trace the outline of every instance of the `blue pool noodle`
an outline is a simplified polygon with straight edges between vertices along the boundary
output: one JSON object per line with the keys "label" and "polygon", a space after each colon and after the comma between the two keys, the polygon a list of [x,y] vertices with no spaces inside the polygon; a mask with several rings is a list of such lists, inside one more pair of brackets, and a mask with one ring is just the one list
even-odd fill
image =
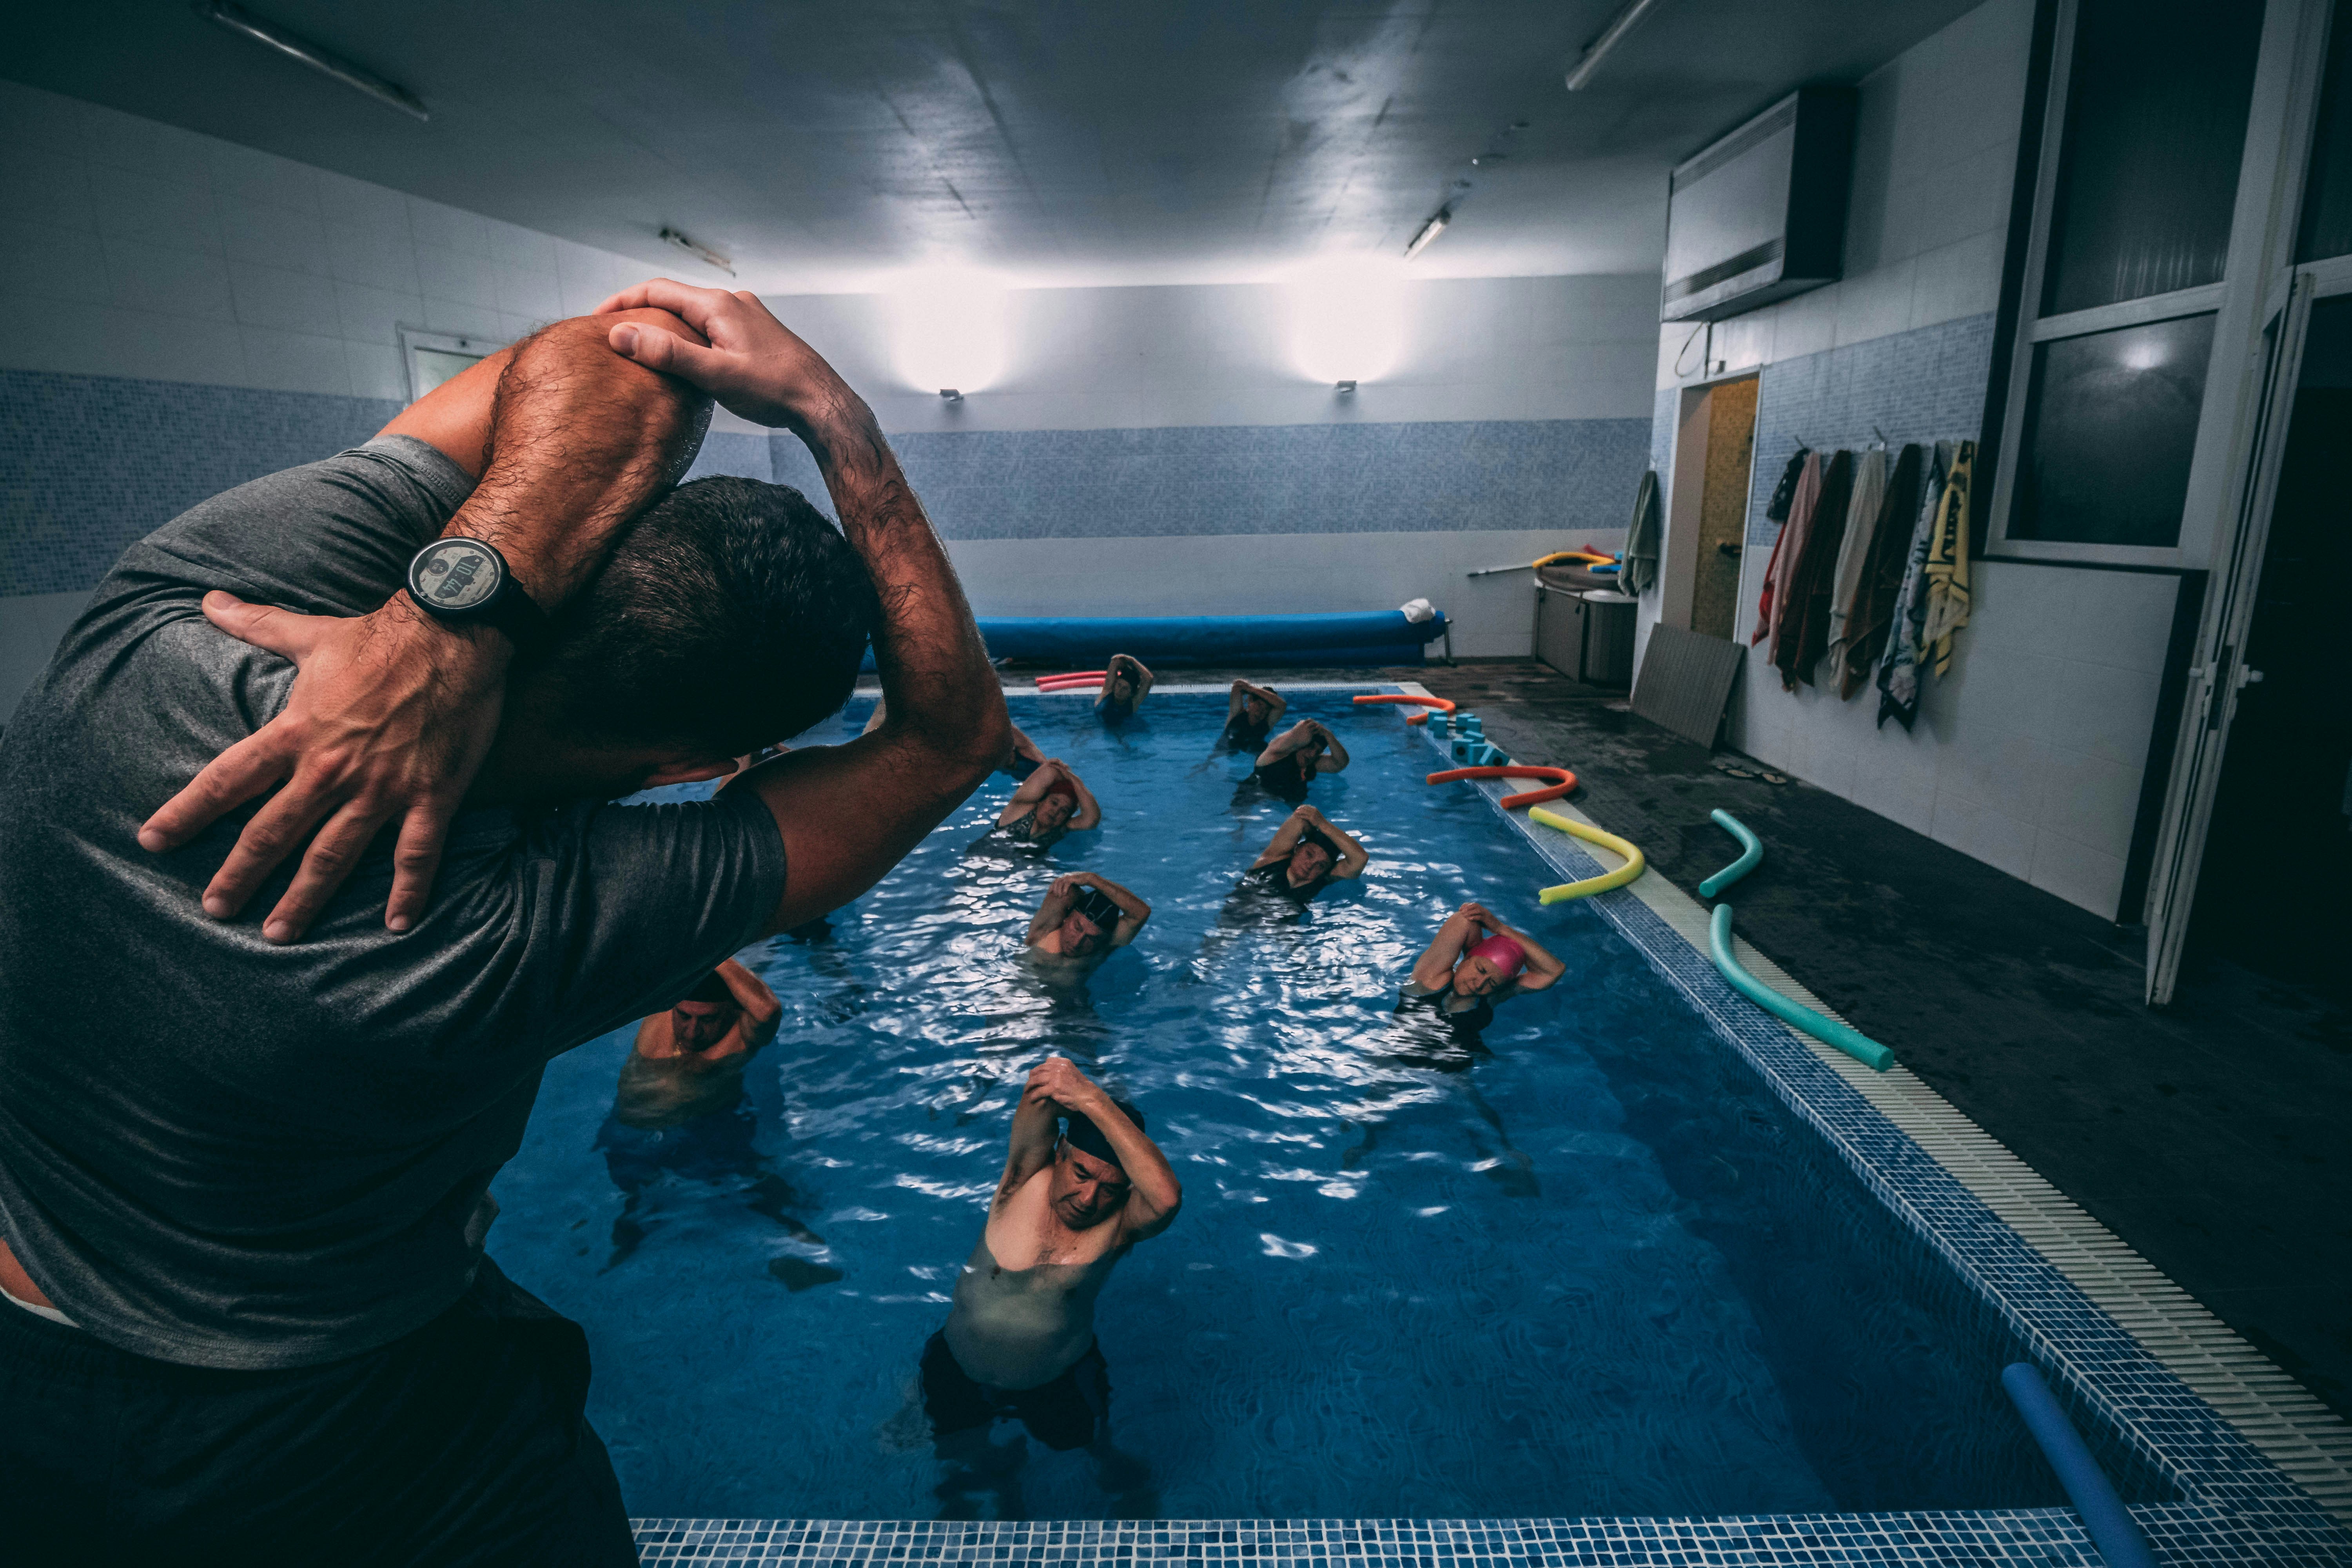
{"label": "blue pool noodle", "polygon": [[2156,1561],[2147,1540],[2050,1390],[2037,1368],[2024,1362],[2008,1365],[2001,1373],[2002,1384],[2063,1486],[2096,1550],[2109,1568],[2156,1568]]}
{"label": "blue pool noodle", "polygon": [[1733,954],[1731,946],[1732,906],[1718,903],[1713,913],[1710,927],[1711,957],[1726,980],[1755,1004],[1795,1027],[1848,1054],[1875,1071],[1885,1071],[1895,1061],[1892,1050],[1846,1025],[1832,1020],[1779,994],[1745,969]]}
{"label": "blue pool noodle", "polygon": [[1755,835],[1728,812],[1717,808],[1711,813],[1712,820],[1727,831],[1743,846],[1742,852],[1735,861],[1701,882],[1698,889],[1701,898],[1713,898],[1754,870],[1763,858],[1763,845]]}

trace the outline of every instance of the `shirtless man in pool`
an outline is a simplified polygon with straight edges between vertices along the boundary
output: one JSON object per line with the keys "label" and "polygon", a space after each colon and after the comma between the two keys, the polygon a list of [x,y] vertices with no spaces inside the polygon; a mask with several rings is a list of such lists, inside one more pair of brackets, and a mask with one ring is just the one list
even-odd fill
{"label": "shirtless man in pool", "polygon": [[1057,1451],[1087,1447],[1099,1437],[1109,1393],[1107,1368],[1092,1329],[1095,1300],[1125,1250],[1166,1230],[1181,1205],[1181,1188],[1161,1152],[1143,1134],[1141,1112],[1090,1082],[1067,1060],[1055,1056],[1034,1068],[1013,1120],[1008,1159],[982,1237],[957,1281],[950,1319],[924,1347],[922,1368],[925,1409],[937,1436],[987,1427],[1000,1416],[1018,1419],[1041,1441]]}

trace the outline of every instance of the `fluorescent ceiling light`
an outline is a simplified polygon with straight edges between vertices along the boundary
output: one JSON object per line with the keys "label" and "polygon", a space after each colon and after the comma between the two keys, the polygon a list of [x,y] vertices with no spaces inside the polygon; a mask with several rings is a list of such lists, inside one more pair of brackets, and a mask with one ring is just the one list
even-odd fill
{"label": "fluorescent ceiling light", "polygon": [[1447,206],[1442,208],[1429,218],[1412,239],[1404,255],[1405,260],[1411,260],[1428,246],[1445,230],[1452,219],[1451,208]]}
{"label": "fluorescent ceiling light", "polygon": [[410,92],[347,61],[329,50],[268,23],[224,0],[206,0],[196,7],[199,15],[283,54],[423,122],[430,119],[425,106]]}
{"label": "fluorescent ceiling light", "polygon": [[1570,71],[1565,79],[1566,90],[1578,91],[1587,84],[1605,57],[1656,1],[1653,0],[1631,0],[1587,47],[1576,66]]}
{"label": "fluorescent ceiling light", "polygon": [[736,273],[730,258],[695,241],[681,232],[665,226],[658,231],[658,238],[685,251],[705,264],[733,277]]}

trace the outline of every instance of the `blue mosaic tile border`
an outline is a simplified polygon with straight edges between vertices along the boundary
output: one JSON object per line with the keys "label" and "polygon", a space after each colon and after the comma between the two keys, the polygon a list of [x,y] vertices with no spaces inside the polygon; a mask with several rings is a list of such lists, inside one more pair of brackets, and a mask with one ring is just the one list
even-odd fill
{"label": "blue mosaic tile border", "polygon": [[[1711,1568],[1715,1565],[1773,1565],[1777,1568],[1862,1568],[1865,1565],[1971,1564],[1988,1568],[2096,1568],[2101,1562],[2070,1510],[1700,1518],[1419,1521],[1331,1520],[961,1522],[650,1519],[635,1521],[641,1563],[651,1565],[724,1563],[814,1564],[842,1568],[905,1563],[1087,1565],[1162,1562],[1272,1568],[1292,1564],[1350,1568]],[[2234,1531],[2210,1508],[2158,1504],[2131,1510],[2166,1562],[2206,1568],[2289,1561]]]}
{"label": "blue mosaic tile border", "polygon": [[1782,468],[1801,443],[1823,451],[1865,447],[1882,431],[1890,445],[1979,437],[1991,368],[1994,317],[1984,313],[1766,365],[1761,371],[1747,539],[1750,544],[1769,548],[1780,527],[1763,515]]}
{"label": "blue mosaic tile border", "polygon": [[[1644,465],[1649,426],[1638,418],[901,434],[892,439],[942,534],[952,541],[1622,528]],[[328,456],[365,440],[399,411],[396,402],[126,378],[0,369],[0,595],[69,592],[92,587],[126,546],[191,506],[247,479]],[[709,437],[691,474],[731,473],[794,485],[824,505],[824,489],[803,446],[791,436],[720,431]]]}
{"label": "blue mosaic tile border", "polygon": [[[2262,1548],[2254,1562],[2352,1564],[2352,1535],[2330,1520],[2308,1496],[1964,1185],[1798,1037],[1729,986],[1712,963],[1627,888],[1583,900],[1631,943],[1769,1083],[1782,1100],[1820,1131],[1870,1188],[1991,1305],[2026,1344],[2077,1418],[2177,1487],[2184,1500],[2208,1509],[2215,1528]],[[1603,868],[1568,838],[1504,813],[1550,866],[1570,879],[1598,875]]]}
{"label": "blue mosaic tile border", "polygon": [[[902,434],[891,439],[943,538],[967,540],[1454,531],[1486,530],[1622,530],[1647,458],[1650,423],[1626,418]],[[795,437],[773,438],[772,479],[823,497],[814,467]]]}
{"label": "blue mosaic tile border", "polygon": [[127,546],[192,506],[252,479],[331,455],[368,439],[403,406],[394,401],[112,377],[0,369],[0,595],[56,593],[92,588]]}

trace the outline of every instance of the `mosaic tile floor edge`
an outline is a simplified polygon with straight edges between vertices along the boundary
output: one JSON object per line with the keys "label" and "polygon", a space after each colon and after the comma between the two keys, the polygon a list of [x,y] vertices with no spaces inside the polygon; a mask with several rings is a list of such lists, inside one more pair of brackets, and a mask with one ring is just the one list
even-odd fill
{"label": "mosaic tile floor edge", "polygon": [[[1297,1564],[1368,1568],[1713,1568],[1713,1564],[1803,1568],[1969,1564],[1988,1568],[2095,1568],[2102,1563],[2070,1510],[1763,1516],[1480,1520],[1337,1520],[942,1521],[654,1519],[633,1521],[643,1563],[952,1564],[1192,1562],[1263,1568]],[[2233,1528],[2218,1510],[2170,1503],[2132,1510],[2165,1562],[2210,1568],[2234,1564],[2343,1562],[2342,1558],[2279,1554],[2274,1542]]]}

